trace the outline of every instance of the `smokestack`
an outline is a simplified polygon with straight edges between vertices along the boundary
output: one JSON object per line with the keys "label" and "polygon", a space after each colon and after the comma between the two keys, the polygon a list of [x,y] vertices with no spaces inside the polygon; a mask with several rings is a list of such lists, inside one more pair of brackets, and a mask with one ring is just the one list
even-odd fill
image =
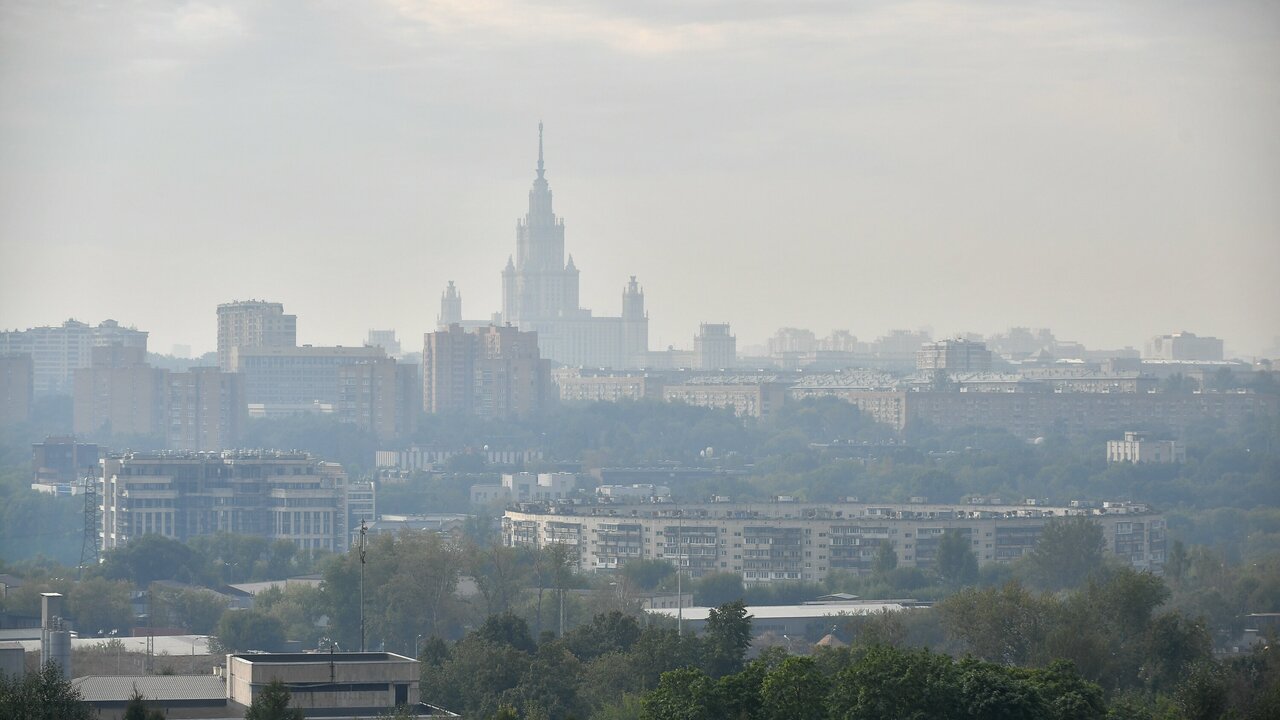
{"label": "smokestack", "polygon": [[71,652],[70,633],[65,627],[63,616],[63,607],[64,597],[59,593],[42,593],[41,608],[42,608],[41,663],[56,662],[64,678],[71,679]]}

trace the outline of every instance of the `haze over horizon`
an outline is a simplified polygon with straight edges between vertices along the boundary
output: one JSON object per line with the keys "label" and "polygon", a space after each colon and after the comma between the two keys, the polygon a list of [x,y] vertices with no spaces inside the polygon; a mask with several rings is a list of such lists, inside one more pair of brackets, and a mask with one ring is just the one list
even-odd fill
{"label": "haze over horizon", "polygon": [[0,322],[2,328],[112,319],[149,331],[154,352],[182,343],[198,353],[214,348],[217,303],[254,298],[278,301],[299,318],[299,343],[359,345],[369,328],[394,328],[411,351],[434,323],[446,281],[457,281],[469,319],[500,309],[500,279],[534,174],[538,121],[546,121],[547,174],[582,283],[582,305],[601,315],[617,315],[626,278],[635,274],[647,293],[651,348],[690,347],[699,322],[730,322],[741,346],[761,343],[779,327],[842,328],[867,341],[896,327],[990,334],[1015,326],[1046,327],[1092,348],[1138,347],[1150,335],[1184,330],[1224,338],[1229,350],[1246,356],[1269,350],[1280,332],[1280,46],[1280,5],[1265,2],[1009,3],[870,3],[854,9],[835,2],[550,3],[392,1],[371,3],[140,2],[121,9],[0,1]]}

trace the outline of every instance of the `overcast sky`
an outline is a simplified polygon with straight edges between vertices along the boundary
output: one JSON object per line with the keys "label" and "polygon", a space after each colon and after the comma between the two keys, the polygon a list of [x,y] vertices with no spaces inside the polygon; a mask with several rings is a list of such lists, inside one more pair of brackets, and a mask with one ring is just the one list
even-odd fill
{"label": "overcast sky", "polygon": [[1016,325],[1045,326],[1096,349],[1140,344],[1151,335],[1181,330],[1220,336],[1238,353],[1263,352],[1280,333],[1280,5],[1274,1],[926,2],[611,0],[508,1],[0,2],[0,328],[113,318],[151,332],[151,349],[214,349],[216,303],[249,298],[277,300],[298,316],[300,343],[359,345],[369,328],[395,328],[411,350],[433,326],[445,282],[458,282],[467,317],[486,317],[500,306],[499,273],[515,246],[514,221],[525,212],[540,119],[546,122],[547,173],[582,282],[582,303],[599,314],[617,315],[626,276],[636,274],[646,291],[652,347],[690,346],[699,321],[730,321],[741,345],[761,342],[780,326],[847,329],[867,340],[896,327],[991,333]]}

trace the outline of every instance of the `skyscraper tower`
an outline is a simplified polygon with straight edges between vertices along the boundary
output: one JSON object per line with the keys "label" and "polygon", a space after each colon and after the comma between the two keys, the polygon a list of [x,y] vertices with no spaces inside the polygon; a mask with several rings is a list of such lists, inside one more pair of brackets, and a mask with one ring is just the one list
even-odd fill
{"label": "skyscraper tower", "polygon": [[648,318],[644,308],[644,293],[633,274],[624,290],[622,301],[623,362],[632,367],[645,367],[647,363],[648,339]]}
{"label": "skyscraper tower", "polygon": [[569,319],[584,314],[579,307],[579,273],[571,257],[565,262],[563,221],[553,213],[552,194],[546,179],[543,149],[543,126],[539,122],[539,143],[536,176],[529,194],[528,212],[516,225],[517,245],[515,257],[510,258],[503,272],[503,321],[515,324],[527,321]]}
{"label": "skyscraper tower", "polygon": [[441,298],[441,309],[437,319],[437,326],[446,329],[449,325],[462,323],[462,300],[460,294],[455,286],[454,281],[450,280]]}

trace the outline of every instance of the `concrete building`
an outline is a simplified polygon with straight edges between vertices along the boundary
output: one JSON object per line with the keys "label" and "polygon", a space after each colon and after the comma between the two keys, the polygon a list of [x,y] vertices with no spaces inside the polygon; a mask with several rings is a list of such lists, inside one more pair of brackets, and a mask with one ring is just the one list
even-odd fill
{"label": "concrete building", "polygon": [[217,309],[218,323],[217,351],[219,367],[225,371],[231,372],[241,370],[233,351],[238,348],[242,350],[266,348],[292,348],[296,346],[296,315],[285,315],[282,303],[253,300],[220,304]]}
{"label": "concrete building", "polygon": [[[551,191],[545,176],[542,143],[542,128],[540,123],[537,169],[525,217],[516,223],[517,247],[502,273],[503,305],[500,320],[525,332],[537,332],[542,357],[570,366],[625,368],[643,366],[648,343],[648,318],[644,310],[643,292],[633,276],[623,292],[623,313],[617,317],[594,317],[590,310],[580,307],[579,290],[579,272],[571,255],[566,260],[564,240],[564,221],[553,212]],[[442,303],[441,319],[460,317],[460,297],[457,312]],[[446,288],[445,299],[450,299]]]}
{"label": "concrete building", "polygon": [[228,710],[235,708],[243,712],[270,682],[278,680],[284,683],[290,694],[290,707],[302,709],[308,716],[341,717],[383,714],[401,705],[415,711],[421,700],[419,694],[420,662],[411,658],[387,652],[336,652],[332,653],[272,653],[232,654],[227,656],[225,674]]}
{"label": "concrete building", "polygon": [[1199,337],[1192,333],[1183,331],[1169,335],[1157,336],[1147,342],[1142,359],[1177,361],[1220,361],[1224,359],[1224,348],[1222,340],[1214,337]]}
{"label": "concrete building", "polygon": [[30,353],[0,355],[0,428],[27,422],[31,419],[31,415],[34,398],[34,365]]}
{"label": "concrete building", "polygon": [[372,347],[381,347],[389,357],[398,359],[402,354],[402,349],[400,341],[397,338],[395,330],[381,330],[369,329],[365,345]]}
{"label": "concrete building", "polygon": [[93,347],[91,367],[76,369],[73,396],[73,431],[78,435],[131,435],[163,437],[167,433],[168,371],[145,364],[145,349],[116,345]]}
{"label": "concrete building", "polygon": [[916,353],[916,370],[928,372],[942,371],[951,372],[990,372],[992,365],[992,354],[983,343],[960,339],[947,339],[922,345]]}
{"label": "concrete building", "polygon": [[337,413],[339,420],[352,423],[375,434],[380,442],[389,442],[411,435],[416,429],[422,391],[418,384],[418,366],[399,363],[390,358],[375,358],[343,364],[338,367],[339,391]]}
{"label": "concrete building", "polygon": [[659,373],[634,370],[630,371],[592,370],[580,368],[558,368],[550,374],[556,386],[559,398],[563,402],[615,402],[626,400],[661,399],[665,381]]}
{"label": "concrete building", "polygon": [[207,451],[233,448],[237,446],[248,419],[245,388],[242,376],[237,373],[227,373],[216,367],[193,367],[188,372],[172,373],[168,375],[167,422],[166,432],[168,448],[179,450]]}
{"label": "concrete building", "polygon": [[340,465],[318,461],[307,454],[266,451],[212,453],[133,453],[106,457],[101,463],[99,491],[103,550],[111,550],[147,533],[155,533],[184,542],[196,536],[225,532],[292,541],[302,550],[328,550],[340,553],[346,549],[346,476]]}
{"label": "concrete building", "polygon": [[[44,442],[32,444],[32,473],[33,483],[56,486],[82,484],[85,478],[96,476],[102,449],[96,444],[77,441],[73,436],[50,436]],[[69,489],[65,494],[73,494]]]}
{"label": "concrete building", "polygon": [[423,365],[423,409],[429,413],[459,413],[491,418],[528,417],[544,408],[554,392],[550,379],[549,363],[541,359],[539,353],[540,339],[537,333],[521,331],[511,326],[491,326],[469,332],[458,325],[451,325],[448,329],[426,334],[424,338]]}
{"label": "concrete building", "polygon": [[683,382],[667,384],[663,389],[663,399],[669,402],[681,402],[693,406],[732,409],[736,415],[743,417],[767,417],[781,407],[787,396],[787,384],[769,376],[739,375],[714,375],[689,378]]}
{"label": "concrete building", "polygon": [[576,476],[572,473],[559,472],[551,473],[537,473],[522,472],[502,474],[500,485],[481,484],[473,485],[470,491],[471,505],[505,504],[519,502],[551,502],[571,499],[576,488]]}
{"label": "concrete building", "polygon": [[380,347],[336,347],[303,345],[299,347],[235,347],[230,351],[231,362],[244,377],[246,400],[250,405],[261,405],[265,415],[298,412],[310,412],[317,404],[337,407],[340,397],[340,368],[344,365],[385,358],[385,351]]}
{"label": "concrete building", "polygon": [[68,320],[58,327],[45,326],[27,329],[0,332],[0,355],[19,354],[29,355],[32,360],[33,395],[72,394],[74,384],[74,374],[76,370],[89,367],[92,363],[91,352],[93,348],[114,344],[139,349],[145,354],[147,346],[147,332],[121,327],[115,320],[106,320],[95,327],[73,320]]}
{"label": "concrete building", "polygon": [[522,465],[543,460],[543,453],[539,448],[503,446],[495,441],[480,448],[458,447],[428,447],[414,446],[401,450],[378,450],[375,455],[375,467],[382,469],[393,469],[401,471],[438,470],[452,458],[461,455],[481,455],[487,465]]}
{"label": "concrete building", "polygon": [[841,504],[780,503],[644,504],[629,506],[526,505],[506,512],[502,522],[504,544],[515,547],[543,547],[558,543],[570,546],[578,571],[616,571],[631,559],[667,559],[696,578],[709,573],[735,572],[747,583],[790,581],[822,582],[831,570],[869,573],[881,543],[889,543],[897,554],[900,567],[933,567],[941,534],[952,528],[967,536],[980,565],[1014,560],[1031,551],[1046,523],[1057,517],[1085,514],[1102,526],[1108,552],[1140,570],[1161,571],[1165,557],[1165,519],[1142,506],[1109,503],[1098,510],[1019,505]]}
{"label": "concrete building", "polygon": [[362,520],[367,524],[378,519],[376,496],[376,484],[371,481],[355,481],[348,484],[346,491],[346,498],[347,526],[352,533],[357,533]]}
{"label": "concrete building", "polygon": [[1158,463],[1165,464],[1186,462],[1186,449],[1182,442],[1174,440],[1158,441],[1149,439],[1145,433],[1129,431],[1124,433],[1124,440],[1112,440],[1107,442],[1107,463]]}
{"label": "concrete building", "polygon": [[695,368],[701,370],[722,370],[734,368],[737,364],[736,338],[732,335],[728,324],[702,323],[694,341]]}

